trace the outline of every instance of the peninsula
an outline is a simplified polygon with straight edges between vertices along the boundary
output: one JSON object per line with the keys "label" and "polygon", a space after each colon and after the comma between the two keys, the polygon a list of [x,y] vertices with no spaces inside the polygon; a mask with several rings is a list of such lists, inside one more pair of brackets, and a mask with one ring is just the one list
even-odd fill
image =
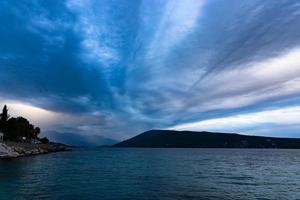
{"label": "peninsula", "polygon": [[6,105],[5,105],[0,116],[0,158],[11,158],[49,153],[52,152],[65,151],[67,150],[66,145],[63,144],[50,142],[47,137],[39,138],[40,131],[41,133],[40,128],[33,125],[26,119],[22,117],[13,118],[15,117],[9,117],[8,113],[8,109]]}
{"label": "peninsula", "polygon": [[270,137],[252,136],[227,133],[201,132],[185,131],[163,130],[151,130],[124,141],[116,144],[112,147],[135,147],[158,148],[271,148],[294,149],[300,149],[300,139],[290,138],[280,138]]}

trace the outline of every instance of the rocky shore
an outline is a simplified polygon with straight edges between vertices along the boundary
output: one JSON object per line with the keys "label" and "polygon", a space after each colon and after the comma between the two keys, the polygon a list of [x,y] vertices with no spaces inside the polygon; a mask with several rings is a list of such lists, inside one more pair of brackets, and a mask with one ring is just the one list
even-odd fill
{"label": "rocky shore", "polygon": [[66,145],[56,143],[42,144],[36,144],[22,143],[10,142],[6,142],[4,143],[0,143],[0,159],[3,158],[13,158],[27,156],[37,155],[41,154],[45,154],[53,152],[67,151]]}

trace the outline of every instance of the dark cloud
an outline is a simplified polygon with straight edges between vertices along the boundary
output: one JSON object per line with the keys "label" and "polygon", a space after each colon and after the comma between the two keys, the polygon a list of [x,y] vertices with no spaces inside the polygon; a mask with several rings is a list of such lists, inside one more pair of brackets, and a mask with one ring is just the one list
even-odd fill
{"label": "dark cloud", "polygon": [[[300,90],[296,87],[300,73],[297,67],[293,67],[294,58],[300,43],[299,33],[300,25],[300,3],[295,0],[262,1],[257,0],[249,1],[208,1],[189,0],[177,1],[98,1],[88,0],[66,1],[29,1],[0,1],[0,94],[3,101],[15,100],[58,113],[79,118],[65,125],[64,129],[71,129],[75,132],[91,131],[107,135],[117,133],[115,137],[127,137],[149,128],[164,128],[182,123],[226,116],[244,112],[253,112],[260,109],[276,108],[283,100],[285,106],[295,105],[290,97],[299,98]],[[289,74],[284,74],[285,65],[287,70],[294,70]],[[55,124],[53,130],[61,129],[60,125]]]}

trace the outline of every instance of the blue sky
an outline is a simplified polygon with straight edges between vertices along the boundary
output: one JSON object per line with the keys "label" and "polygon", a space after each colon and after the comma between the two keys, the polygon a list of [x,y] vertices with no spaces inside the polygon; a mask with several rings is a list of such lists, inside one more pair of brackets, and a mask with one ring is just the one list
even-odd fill
{"label": "blue sky", "polygon": [[205,130],[210,131],[237,132],[247,134],[275,136],[300,137],[300,2],[296,0],[134,0],[127,1],[115,0],[41,0],[5,0],[0,2],[0,105],[8,104],[12,115],[24,115],[40,126],[46,135],[52,132],[68,132],[83,135],[102,135],[116,139],[124,139],[149,129]]}

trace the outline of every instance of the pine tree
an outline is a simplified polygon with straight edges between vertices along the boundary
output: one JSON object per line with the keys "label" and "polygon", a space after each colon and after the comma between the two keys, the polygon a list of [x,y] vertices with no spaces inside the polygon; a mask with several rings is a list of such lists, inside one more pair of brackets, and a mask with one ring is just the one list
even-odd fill
{"label": "pine tree", "polygon": [[6,124],[7,121],[9,117],[8,114],[8,110],[6,104],[3,108],[2,113],[0,115],[0,131],[1,131],[3,132],[5,128]]}
{"label": "pine tree", "polygon": [[9,118],[8,114],[8,110],[6,105],[4,105],[2,112],[0,121],[5,123],[8,119]]}

